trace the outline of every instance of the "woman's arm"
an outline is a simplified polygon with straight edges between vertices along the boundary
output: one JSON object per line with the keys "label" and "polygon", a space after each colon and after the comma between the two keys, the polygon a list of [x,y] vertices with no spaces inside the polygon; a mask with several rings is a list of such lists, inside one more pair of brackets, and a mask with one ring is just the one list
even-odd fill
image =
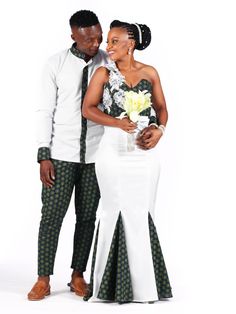
{"label": "woman's arm", "polygon": [[[148,76],[149,76],[152,83],[152,100],[153,106],[156,112],[159,124],[166,126],[166,125],[168,118],[168,114],[165,99],[162,88],[159,76],[156,70],[152,67],[148,67]],[[158,142],[163,134],[162,130],[158,129],[154,126],[150,126],[143,130],[143,131],[137,141],[137,143],[141,148],[145,149],[149,149],[155,147]]]}
{"label": "woman's arm", "polygon": [[152,83],[153,88],[152,95],[152,100],[153,106],[157,114],[159,124],[166,126],[166,125],[168,118],[168,114],[165,99],[162,88],[159,75],[155,69],[156,68],[150,67],[150,72]]}
{"label": "woman's arm", "polygon": [[99,67],[95,72],[91,80],[89,85],[84,99],[82,113],[84,117],[98,124],[120,128],[127,132],[131,132],[135,129],[136,125],[132,122],[126,118],[121,120],[113,117],[101,111],[98,107],[103,95],[104,84],[108,81],[108,75],[106,67]]}

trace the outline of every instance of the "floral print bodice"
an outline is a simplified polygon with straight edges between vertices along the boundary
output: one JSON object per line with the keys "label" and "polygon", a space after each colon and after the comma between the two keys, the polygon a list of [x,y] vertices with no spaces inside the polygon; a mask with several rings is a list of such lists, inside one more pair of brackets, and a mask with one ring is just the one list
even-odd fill
{"label": "floral print bodice", "polygon": [[[124,92],[133,90],[134,92],[145,91],[152,93],[152,85],[149,81],[145,79],[141,79],[134,87],[130,87],[126,84],[124,76],[121,74],[116,65],[115,62],[110,62],[104,66],[109,70],[109,80],[104,86],[103,98],[102,103],[104,112],[114,117],[120,117],[121,113],[125,111],[123,107],[124,97]],[[156,122],[156,115],[154,110],[152,107],[144,110],[140,113],[140,115],[149,117],[149,123]]]}

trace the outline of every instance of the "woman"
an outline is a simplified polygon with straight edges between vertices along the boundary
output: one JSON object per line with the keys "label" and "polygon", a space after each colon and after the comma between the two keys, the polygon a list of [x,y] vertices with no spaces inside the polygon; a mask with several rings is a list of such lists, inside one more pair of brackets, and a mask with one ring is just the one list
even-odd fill
{"label": "woman", "polygon": [[[154,68],[134,60],[133,53],[135,49],[144,50],[152,40],[150,30],[146,25],[125,23],[118,21],[113,21],[110,26],[107,44],[107,49],[111,62],[104,67],[97,69],[91,81],[86,94],[83,106],[83,116],[106,127],[100,145],[96,162],[96,172],[101,194],[102,208],[96,235],[92,264],[90,288],[90,301],[113,301],[121,303],[126,302],[152,302],[159,299],[172,297],[171,289],[155,226],[153,222],[154,218],[155,200],[159,174],[158,149],[155,145],[162,136],[167,120],[167,112],[164,98],[158,74]],[[132,143],[132,136],[137,135],[137,128],[141,129],[153,120],[151,106],[140,112],[141,120],[136,124],[125,116],[124,104],[126,92],[135,92],[152,93],[152,105],[157,113],[159,126],[154,123],[142,131],[142,136],[138,136],[136,144]],[[104,112],[97,107],[103,97]],[[147,134],[151,132],[151,137]]]}

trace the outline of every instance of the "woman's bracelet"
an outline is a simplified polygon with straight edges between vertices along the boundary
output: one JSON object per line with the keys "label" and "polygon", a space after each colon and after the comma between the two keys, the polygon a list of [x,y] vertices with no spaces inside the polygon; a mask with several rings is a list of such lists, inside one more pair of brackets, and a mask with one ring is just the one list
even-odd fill
{"label": "woman's bracelet", "polygon": [[164,135],[165,131],[166,127],[163,125],[159,125],[158,128],[159,129],[161,130]]}
{"label": "woman's bracelet", "polygon": [[150,123],[149,126],[154,126],[158,129],[159,126],[155,123]]}
{"label": "woman's bracelet", "polygon": [[156,123],[152,123],[148,126],[155,126],[156,128],[161,130],[162,132],[163,135],[165,131],[165,129],[166,127],[163,125],[159,125],[159,127]]}

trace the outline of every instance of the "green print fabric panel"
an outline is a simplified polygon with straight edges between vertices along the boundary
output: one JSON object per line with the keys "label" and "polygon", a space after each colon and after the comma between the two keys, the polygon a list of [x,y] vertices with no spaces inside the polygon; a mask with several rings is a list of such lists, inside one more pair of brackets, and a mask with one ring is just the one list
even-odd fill
{"label": "green print fabric panel", "polygon": [[99,201],[100,195],[99,189],[95,173],[95,168],[94,164],[81,164],[56,160],[52,160],[55,170],[55,184],[51,189],[43,186],[42,193],[42,200],[43,204],[38,241],[38,275],[43,276],[53,274],[54,263],[58,242],[58,238],[63,220],[68,208],[73,190],[75,186],[75,196],[76,222],[74,240],[74,249],[72,263],[71,267],[82,272],[85,271],[93,237],[97,206]]}
{"label": "green print fabric panel", "polygon": [[157,290],[159,298],[168,298],[172,297],[171,287],[170,284],[165,264],[161,248],[155,226],[151,216],[149,212],[148,221],[149,219],[149,226],[150,238],[152,253],[153,262],[155,275]]}
{"label": "green print fabric panel", "polygon": [[125,238],[125,234],[123,225],[121,213],[120,213],[117,221],[111,245],[109,253],[107,262],[98,294],[98,298],[105,300],[112,300],[118,302],[125,302],[133,300],[132,286],[128,258]]}
{"label": "green print fabric panel", "polygon": [[37,161],[40,162],[42,160],[50,160],[50,149],[47,147],[40,147],[38,150]]}
{"label": "green print fabric panel", "polygon": [[[81,128],[80,147],[80,161],[81,163],[85,163],[86,145],[87,126],[87,119],[82,116],[82,113],[81,115],[81,119],[82,119],[81,124]],[[86,66],[83,70],[82,86],[82,90],[81,107],[81,113],[82,111],[82,107],[85,94],[87,89],[88,81],[88,66]]]}
{"label": "green print fabric panel", "polygon": [[[120,212],[116,225],[106,265],[101,284],[99,289],[98,298],[105,300],[119,302],[119,303],[130,302],[133,300],[132,285],[128,260],[128,256],[125,241],[125,234],[121,214]],[[171,288],[165,264],[155,225],[149,212],[148,218],[150,239],[156,283],[157,291],[159,299],[164,298],[171,298],[172,296]],[[97,243],[99,231],[99,225],[98,227],[94,247],[91,272],[90,285],[90,293],[83,299],[86,301],[92,296],[93,286],[93,276],[96,257]]]}

